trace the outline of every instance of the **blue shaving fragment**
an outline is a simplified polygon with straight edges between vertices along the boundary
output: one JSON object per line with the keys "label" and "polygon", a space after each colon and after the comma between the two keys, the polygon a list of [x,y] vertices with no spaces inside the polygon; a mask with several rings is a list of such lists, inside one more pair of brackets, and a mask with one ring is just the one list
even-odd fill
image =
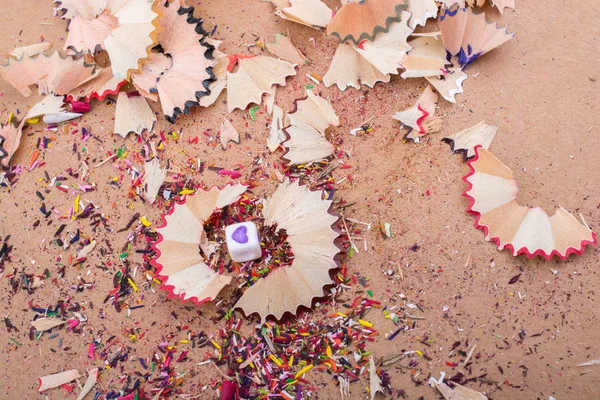
{"label": "blue shaving fragment", "polygon": [[463,66],[466,64],[468,59],[466,54],[465,53],[463,48],[462,47],[457,55],[458,59],[460,65]]}
{"label": "blue shaving fragment", "polygon": [[394,332],[394,333],[389,336],[387,340],[393,340],[403,329],[404,328],[399,328],[399,329]]}
{"label": "blue shaving fragment", "polygon": [[[454,10],[449,9],[445,9],[443,14],[440,17],[440,21],[442,21],[444,20],[446,16],[448,16],[452,17],[456,15],[460,9],[460,7],[456,7],[456,9]],[[467,8],[463,8],[464,11]]]}
{"label": "blue shaving fragment", "polygon": [[76,234],[69,242],[70,245],[71,243],[71,245],[78,241],[79,241],[80,236],[80,232],[78,228]]}

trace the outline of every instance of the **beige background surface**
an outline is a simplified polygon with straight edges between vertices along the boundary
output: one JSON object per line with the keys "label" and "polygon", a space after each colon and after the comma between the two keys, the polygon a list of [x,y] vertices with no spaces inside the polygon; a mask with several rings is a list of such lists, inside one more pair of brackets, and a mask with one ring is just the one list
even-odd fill
{"label": "beige background surface", "polygon": [[[329,98],[344,124],[332,132],[353,169],[336,171],[336,181],[351,173],[355,179],[338,184],[336,198],[358,203],[346,215],[370,223],[389,222],[394,236],[385,241],[375,229],[361,236],[368,240],[369,251],[358,254],[348,263],[349,273],[370,277],[375,299],[397,305],[399,292],[423,308],[426,319],[390,342],[381,337],[370,347],[379,358],[405,350],[426,350],[433,361],[419,360],[420,380],[443,371],[453,374],[461,369],[447,366],[449,348],[456,340],[476,345],[481,357],[473,362],[468,377],[483,375],[499,384],[480,386],[494,399],[578,399],[599,397],[600,366],[581,368],[576,364],[600,357],[598,309],[598,250],[593,248],[564,262],[514,258],[507,252],[497,252],[472,225],[475,218],[466,213],[467,200],[460,196],[465,187],[460,178],[468,171],[459,155],[451,155],[441,138],[484,120],[501,128],[490,150],[515,171],[522,204],[540,205],[549,212],[559,204],[574,213],[582,213],[593,230],[600,225],[600,183],[595,172],[600,149],[599,88],[600,28],[593,17],[600,14],[599,2],[517,0],[517,8],[502,15],[491,9],[488,17],[516,32],[515,39],[476,61],[469,69],[464,94],[457,96],[457,105],[441,101],[438,113],[444,117],[444,129],[419,145],[402,142],[402,133],[390,115],[411,105],[427,81],[394,78],[390,84],[356,90],[318,87],[318,91]],[[217,332],[212,305],[197,307],[166,299],[166,293],[143,288],[145,308],[119,314],[102,300],[112,287],[113,266],[105,273],[96,266],[118,259],[119,250],[126,242],[127,232],[91,232],[88,221],[59,221],[72,204],[75,196],[53,189],[45,195],[47,209],[55,209],[49,227],[39,211],[40,203],[34,191],[43,191],[44,170],[52,177],[79,166],[72,144],[85,148],[91,165],[105,159],[108,151],[124,145],[134,152],[142,149],[135,139],[111,135],[115,107],[94,101],[93,109],[71,129],[86,127],[99,141],[80,142],[78,134],[58,134],[51,148],[42,153],[47,165],[22,174],[13,191],[0,190],[0,237],[11,234],[14,250],[0,281],[2,311],[21,332],[9,334],[2,326],[1,337],[0,399],[37,398],[37,377],[73,367],[82,372],[93,365],[87,357],[87,346],[92,337],[105,341],[112,335],[127,343],[138,357],[149,357],[159,341],[186,338],[177,328],[189,324],[193,331]],[[304,86],[311,83],[304,73],[324,74],[337,46],[322,32],[280,20],[273,15],[270,2],[213,0],[191,3],[210,25],[218,25],[215,37],[224,40],[222,51],[245,54],[260,50],[246,45],[279,32],[287,33],[312,62],[278,91],[277,103],[288,110],[295,98],[304,97]],[[199,157],[209,164],[230,168],[241,162],[247,177],[254,156],[263,155],[271,180],[261,181],[254,193],[271,193],[275,176],[271,165],[281,154],[269,155],[266,149],[266,115],[253,122],[239,109],[231,116],[237,129],[251,137],[225,151],[206,144],[205,129],[216,132],[226,112],[223,95],[215,106],[180,119],[173,128],[160,117],[155,129],[182,129],[187,137],[200,136],[199,145],[170,144],[169,156],[174,170],[191,173],[184,163],[187,157]],[[0,51],[45,40],[61,49],[67,23],[54,16],[50,2],[0,0]],[[98,190],[81,195],[84,201],[92,200],[109,217],[111,229],[120,230],[137,211],[156,223],[160,210],[127,197],[130,181],[126,175],[120,190],[107,183],[124,172],[108,163],[89,172]],[[30,302],[42,307],[70,297],[87,306],[88,321],[80,335],[60,330],[64,350],[57,350],[57,340],[44,337],[37,343],[29,340]],[[56,257],[76,253],[49,243],[61,222],[73,233],[78,226],[105,248],[107,239],[116,251],[103,257],[96,250],[80,270],[68,265],[65,278],[56,280]],[[184,381],[183,392],[211,399],[215,391],[198,389],[220,376],[207,366],[196,366],[204,358],[203,351],[188,348],[190,361],[177,366],[197,373]],[[8,277],[15,268],[38,274],[48,267],[52,277],[31,296],[22,290],[11,296]],[[393,389],[404,389],[410,399],[437,397],[433,389],[411,383],[410,370],[390,367]],[[0,109],[3,121],[7,113],[34,103],[0,80]],[[28,129],[13,162],[28,165],[30,152],[43,132],[41,124]],[[308,377],[313,382],[326,384],[315,396],[326,400],[340,396],[329,375],[315,372]],[[141,368],[136,360],[118,371],[106,371],[100,380],[105,387],[120,387],[114,380]],[[352,137],[348,132],[370,117],[376,117],[373,132],[369,137]],[[382,335],[395,327],[376,309],[368,316]],[[228,182],[212,171],[193,177],[210,185]],[[140,341],[130,343],[123,333],[133,327],[146,334]],[[80,293],[73,290],[78,274],[95,286]],[[352,398],[366,398],[366,381],[352,385]],[[519,282],[508,286],[508,280],[518,273],[517,265],[525,270]],[[436,342],[426,349],[419,341],[426,333]],[[65,390],[59,389],[47,393],[50,399],[64,398]],[[390,267],[397,269],[394,279],[382,275]],[[140,255],[131,255],[132,266],[141,265]],[[16,347],[7,337],[15,337],[24,346]],[[522,328],[528,335],[522,342],[517,334]],[[32,225],[37,219],[43,220],[36,230]],[[131,300],[142,300],[139,292]],[[409,250],[417,242],[419,250]]]}

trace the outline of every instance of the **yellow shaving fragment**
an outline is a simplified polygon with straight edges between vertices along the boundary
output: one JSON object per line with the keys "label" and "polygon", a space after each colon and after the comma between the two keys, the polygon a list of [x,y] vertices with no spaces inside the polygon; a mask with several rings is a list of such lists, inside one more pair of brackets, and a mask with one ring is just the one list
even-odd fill
{"label": "yellow shaving fragment", "polygon": [[77,196],[74,202],[74,211],[75,213],[79,212],[79,207],[80,195],[77,195]]}
{"label": "yellow shaving fragment", "polygon": [[283,365],[282,361],[280,360],[272,354],[269,354],[269,358],[276,364],[280,367]]}
{"label": "yellow shaving fragment", "polygon": [[145,216],[141,217],[140,216],[140,221],[145,227],[149,227],[151,224],[152,223],[148,221],[145,217]]}
{"label": "yellow shaving fragment", "polygon": [[137,287],[131,278],[128,278],[128,282],[134,290],[136,292],[138,292],[139,291]]}
{"label": "yellow shaving fragment", "polygon": [[298,379],[301,376],[309,371],[313,368],[313,364],[311,364],[303,368],[295,375],[294,379]]}
{"label": "yellow shaving fragment", "polygon": [[367,321],[361,320],[359,318],[358,322],[362,325],[366,327],[370,327],[369,328],[373,326],[373,323]]}

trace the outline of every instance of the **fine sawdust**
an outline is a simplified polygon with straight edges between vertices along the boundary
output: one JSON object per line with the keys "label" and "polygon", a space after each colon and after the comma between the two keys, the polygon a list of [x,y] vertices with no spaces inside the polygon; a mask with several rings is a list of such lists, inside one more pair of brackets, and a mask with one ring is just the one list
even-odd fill
{"label": "fine sawdust", "polygon": [[[376,299],[384,301],[401,292],[422,308],[426,319],[389,342],[382,336],[396,328],[378,311],[368,315],[381,335],[369,348],[379,358],[406,350],[425,350],[420,340],[426,332],[436,342],[426,349],[433,361],[420,361],[421,378],[467,369],[446,366],[448,350],[456,340],[476,344],[481,357],[471,360],[472,376],[485,375],[499,385],[472,386],[496,398],[591,398],[600,391],[600,367],[575,367],[600,355],[598,314],[599,254],[595,247],[567,261],[515,258],[483,240],[482,232],[472,227],[473,217],[466,213],[467,200],[460,195],[466,187],[460,179],[469,169],[440,139],[482,121],[499,126],[499,132],[490,149],[513,169],[520,186],[520,201],[525,205],[540,205],[549,213],[559,204],[574,213],[582,213],[592,229],[600,227],[600,182],[594,174],[600,148],[597,57],[600,28],[588,16],[600,14],[600,3],[570,2],[565,13],[540,0],[518,1],[516,11],[485,8],[490,18],[517,33],[515,39],[484,56],[466,70],[469,76],[455,105],[441,100],[437,114],[445,119],[442,131],[426,137],[422,144],[405,143],[392,114],[413,104],[427,82],[419,79],[403,80],[394,75],[390,83],[360,90],[317,87],[316,92],[329,99],[340,117],[341,126],[333,129],[332,136],[340,139],[352,170],[336,170],[336,182],[350,174],[354,177],[338,185],[336,195],[356,204],[345,215],[360,221],[391,224],[392,238],[384,240],[376,228],[362,235],[368,242],[368,252],[361,251],[348,264],[349,272],[371,277],[370,286]],[[83,376],[95,364],[86,357],[89,337],[121,336],[132,327],[146,334],[139,341],[128,344],[142,355],[167,337],[179,338],[177,328],[190,320],[194,330],[216,331],[213,305],[185,306],[162,291],[145,293],[145,308],[119,313],[102,301],[112,287],[111,276],[94,267],[81,271],[69,266],[64,281],[75,282],[77,274],[95,283],[93,290],[77,293],[67,284],[57,286],[48,281],[31,296],[22,290],[11,297],[6,277],[0,279],[2,311],[20,331],[21,347],[13,345],[5,328],[1,328],[3,372],[1,378],[0,399],[37,398],[37,377],[76,368]],[[125,145],[136,149],[140,146],[131,135],[126,140],[113,133],[115,107],[93,101],[92,110],[76,123],[102,140],[81,143],[78,135],[62,135],[45,154],[45,166],[22,174],[14,191],[0,191],[0,237],[12,234],[13,257],[4,274],[18,267],[39,274],[46,268],[55,269],[57,246],[44,250],[43,239],[51,240],[59,222],[33,230],[32,225],[39,216],[38,182],[45,169],[52,177],[79,165],[72,144],[84,145],[94,165],[107,158],[107,151]],[[217,26],[214,37],[224,40],[220,49],[228,54],[258,54],[259,48],[245,46],[258,40],[272,40],[274,33],[285,33],[313,63],[304,67],[277,93],[276,103],[289,112],[295,99],[305,96],[304,86],[314,84],[304,73],[324,74],[339,43],[320,31],[276,18],[271,2],[206,0],[197,5],[196,13],[206,19],[207,31]],[[223,168],[247,165],[259,154],[272,163],[282,154],[266,151],[268,131],[264,112],[255,123],[240,109],[228,115],[224,95],[212,107],[181,116],[174,127],[160,117],[154,130],[184,130],[186,137],[201,136],[198,145],[171,146],[172,165],[181,165],[189,156]],[[0,49],[8,54],[15,47],[38,43],[42,38],[60,49],[66,35],[66,22],[53,15],[51,2],[0,0],[2,28]],[[64,334],[63,349],[52,353],[53,340],[29,341],[26,336],[31,324],[28,302],[52,305],[69,295],[95,305],[85,311],[93,330],[87,336]],[[116,233],[136,211],[156,224],[158,209],[127,198],[127,182],[120,189],[107,184],[121,172],[108,163],[90,170],[90,180],[98,185],[97,191],[81,195],[108,213],[114,232],[107,236],[119,247],[126,242],[127,232]],[[181,368],[196,370],[196,377],[183,381],[187,392],[212,398],[214,391],[198,392],[201,387],[220,377],[214,368],[196,365],[203,349],[191,350]],[[435,389],[411,383],[410,370],[388,366],[393,388],[405,390],[409,398],[436,398]],[[202,131],[217,132],[224,117],[230,118],[243,137],[225,153],[219,146],[208,145]],[[0,85],[0,110],[3,122],[10,112],[35,104],[3,81]],[[42,124],[27,129],[12,164],[29,165],[29,154],[44,129]],[[308,379],[323,386],[315,398],[335,399],[340,393],[326,373],[312,372]],[[74,198],[54,189],[46,198],[46,204],[65,214]],[[224,185],[229,179],[207,169],[198,179],[209,185]],[[349,131],[374,116],[372,133],[355,138]],[[362,383],[351,385],[351,398],[365,398],[366,376]],[[253,191],[260,194],[273,192],[275,184],[265,180]],[[515,266],[524,268],[521,280],[509,286],[509,279],[519,272]],[[48,397],[57,400],[67,392],[57,388]],[[92,252],[87,263],[91,266],[101,263]],[[131,263],[142,263],[139,254],[130,255]],[[396,272],[391,278],[382,273],[390,268]],[[521,329],[528,333],[524,340],[518,336]],[[339,2],[325,1],[334,10]],[[151,106],[159,114],[158,103]]]}

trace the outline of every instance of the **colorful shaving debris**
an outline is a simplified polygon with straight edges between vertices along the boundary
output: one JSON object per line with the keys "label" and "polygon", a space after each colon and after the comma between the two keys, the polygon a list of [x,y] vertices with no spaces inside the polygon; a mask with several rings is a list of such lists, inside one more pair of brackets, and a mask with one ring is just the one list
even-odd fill
{"label": "colorful shaving debris", "polygon": [[242,320],[226,314],[226,326],[219,330],[218,334],[209,341],[213,348],[213,353],[208,359],[219,365],[225,366],[238,387],[241,398],[260,398],[271,397],[287,399],[307,398],[318,391],[319,386],[315,381],[315,374],[330,373],[333,384],[339,385],[340,381],[349,382],[356,381],[369,372],[368,365],[370,353],[368,343],[374,341],[378,334],[371,323],[362,319],[370,310],[381,308],[381,303],[363,296],[358,296],[348,304],[338,305],[339,312],[329,309],[335,302],[319,307],[315,312],[302,314],[293,321],[278,324],[268,322],[262,326],[258,325],[253,327],[251,336],[242,334]]}
{"label": "colorful shaving debris", "polygon": [[[285,267],[291,265],[293,258],[293,253],[288,242],[286,241],[287,235],[285,231],[273,226],[264,225],[264,219],[262,215],[263,206],[259,198],[244,195],[240,200],[223,209],[216,210],[205,223],[205,230],[209,243],[217,243],[218,249],[211,255],[204,255],[210,265],[216,272],[234,274],[238,283],[238,288],[245,288],[251,286],[259,279],[266,277],[274,268]],[[231,260],[226,248],[224,232],[226,226],[245,221],[252,221],[257,225],[262,249],[262,258],[243,263],[237,263]]]}

